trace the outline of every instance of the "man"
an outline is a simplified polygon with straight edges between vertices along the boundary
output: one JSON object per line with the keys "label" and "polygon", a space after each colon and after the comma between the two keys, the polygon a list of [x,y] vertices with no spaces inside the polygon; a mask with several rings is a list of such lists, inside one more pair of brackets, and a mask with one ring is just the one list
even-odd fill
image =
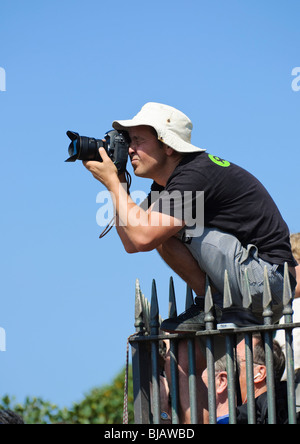
{"label": "man", "polygon": [[[253,349],[254,391],[256,415],[256,420],[257,424],[268,424],[268,411],[267,388],[267,383],[266,379],[267,375],[265,350],[261,334],[253,334]],[[279,343],[274,338],[273,343],[273,360],[275,388],[276,416],[276,424],[286,424],[288,420],[287,389],[285,382],[281,382],[284,372],[286,363],[284,354]],[[242,405],[237,410],[237,424],[248,424],[247,399],[247,383],[246,364],[244,343],[240,343],[237,348],[237,356],[239,371],[239,378],[241,391]]]}
{"label": "man", "polygon": [[[264,345],[261,335],[258,333],[253,335],[253,377],[254,395],[256,402],[256,407],[257,423],[267,423],[268,414],[267,407],[267,398],[266,394],[267,390],[267,375]],[[185,341],[180,341],[178,351],[178,373],[179,395],[179,413],[180,423],[187,424],[191,423],[190,410],[189,387],[189,369],[187,345]],[[225,354],[215,362],[215,380],[217,424],[229,424],[228,384],[226,355]],[[278,342],[273,339],[273,360],[276,398],[277,418],[278,423],[285,422],[287,415],[286,384],[280,382],[285,368],[285,356]],[[198,423],[209,423],[208,402],[208,371],[205,365],[203,368],[203,355],[200,348],[196,346],[195,351],[196,373],[199,376],[196,378],[197,390],[197,401]],[[238,423],[248,423],[247,402],[247,373],[246,368],[245,345],[244,339],[241,336],[238,341],[236,352],[239,377],[240,395],[242,405],[237,408],[237,415]],[[170,351],[168,351],[165,363],[165,371],[169,385],[171,385]],[[161,405],[166,412],[170,406],[165,402],[167,396],[162,396],[162,401]],[[165,385],[162,385],[162,395],[165,389]]]}
{"label": "man", "polygon": [[[268,424],[267,384],[266,377],[267,377],[265,353],[263,342],[260,334],[253,334],[253,367],[254,377],[253,382],[256,413],[256,422],[259,424]],[[286,385],[280,382],[285,368],[285,358],[282,349],[277,341],[273,339],[273,358],[276,401],[277,424],[287,422],[287,408]],[[216,410],[218,424],[229,424],[228,388],[226,361],[226,355],[215,363]],[[237,408],[237,423],[243,424],[248,424],[247,401],[247,378],[245,352],[245,342],[244,340],[239,343],[237,350],[237,358],[239,373],[239,382],[241,394],[242,405]],[[208,388],[208,377],[207,370],[203,370],[202,377],[204,383]]]}
{"label": "man", "polygon": [[[292,286],[295,287],[295,261],[291,252],[288,229],[271,197],[257,179],[238,166],[214,156],[191,144],[192,121],[176,108],[157,103],[147,103],[133,119],[113,122],[114,129],[128,131],[131,140],[129,154],[135,175],[146,178],[151,178],[154,182],[152,190],[165,190],[156,202],[151,202],[148,210],[137,206],[127,194],[125,187],[120,186],[123,177],[118,177],[117,169],[102,147],[99,151],[103,162],[88,161],[83,164],[113,195],[116,215],[116,228],[126,251],[132,253],[156,249],[165,261],[196,292],[195,304],[186,312],[172,320],[165,320],[161,327],[164,331],[198,331],[204,328],[203,299],[207,274],[213,286],[216,315],[222,322],[233,321],[239,326],[262,322],[261,296],[263,291],[263,268],[267,267],[273,299],[274,320],[280,318],[282,309],[283,264],[287,262],[290,268]],[[173,201],[170,197],[174,191],[184,197],[186,192],[192,193],[187,205],[194,216],[197,211],[197,192],[204,192],[204,227],[199,227],[197,213],[194,232],[191,215],[187,215],[184,198]],[[236,312],[221,311],[225,269],[228,273]],[[253,303],[253,314],[243,309],[244,273],[247,267]],[[177,208],[182,204],[181,213]]]}

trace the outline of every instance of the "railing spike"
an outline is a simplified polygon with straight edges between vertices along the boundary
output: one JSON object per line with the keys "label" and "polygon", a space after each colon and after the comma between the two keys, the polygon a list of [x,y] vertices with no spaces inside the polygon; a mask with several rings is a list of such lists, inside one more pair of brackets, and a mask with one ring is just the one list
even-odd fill
{"label": "railing spike", "polygon": [[283,315],[291,317],[288,319],[286,319],[286,322],[292,322],[293,308],[292,306],[293,302],[293,294],[291,289],[289,271],[288,265],[286,262],[284,265],[284,277],[283,298],[283,304],[284,308],[283,311]]}
{"label": "railing spike", "polygon": [[215,322],[213,307],[214,309],[214,305],[211,288],[208,276],[206,276],[206,288],[204,305],[205,317],[204,322],[205,320],[206,330],[210,330],[214,328],[214,320]]}
{"label": "railing spike", "polygon": [[150,322],[151,334],[153,335],[158,334],[159,322],[159,311],[157,293],[155,280],[153,278],[152,285],[151,301],[150,318]]}
{"label": "railing spike", "polygon": [[135,325],[137,332],[143,332],[144,328],[143,313],[143,306],[141,297],[141,293],[140,284],[138,279],[136,279],[135,292]]}
{"label": "railing spike", "polygon": [[265,266],[264,271],[264,280],[263,301],[263,311],[264,323],[269,326],[272,322],[273,311],[272,310],[272,294],[271,292],[267,266]]}
{"label": "railing spike", "polygon": [[143,310],[143,316],[145,327],[145,329],[148,335],[150,332],[150,311],[151,309],[149,300],[148,300],[141,291],[141,295]]}
{"label": "railing spike", "polygon": [[185,308],[186,310],[190,308],[194,303],[193,292],[192,294],[192,290],[187,284],[186,291],[186,301]]}
{"label": "railing spike", "polygon": [[174,282],[172,277],[170,277],[169,288],[169,318],[173,318],[177,317],[177,310],[175,293],[174,286]]}

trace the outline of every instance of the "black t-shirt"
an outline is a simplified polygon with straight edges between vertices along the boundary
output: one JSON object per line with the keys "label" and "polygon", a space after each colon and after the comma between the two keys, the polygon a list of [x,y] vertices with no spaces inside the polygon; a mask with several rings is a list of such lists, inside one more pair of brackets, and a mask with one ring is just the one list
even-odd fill
{"label": "black t-shirt", "polygon": [[[195,192],[204,191],[204,227],[214,227],[237,237],[245,248],[249,243],[255,245],[258,249],[258,254],[262,259],[274,264],[282,264],[286,262],[291,266],[298,265],[292,255],[288,228],[272,198],[263,185],[251,174],[239,166],[205,152],[194,154],[186,155],[171,175],[164,190],[170,193],[179,191],[182,195],[187,191],[194,193],[192,206],[195,206]],[[160,191],[164,189],[154,183],[151,189],[153,191]],[[160,208],[159,211],[165,213],[164,209]],[[194,214],[197,209],[193,208]]]}

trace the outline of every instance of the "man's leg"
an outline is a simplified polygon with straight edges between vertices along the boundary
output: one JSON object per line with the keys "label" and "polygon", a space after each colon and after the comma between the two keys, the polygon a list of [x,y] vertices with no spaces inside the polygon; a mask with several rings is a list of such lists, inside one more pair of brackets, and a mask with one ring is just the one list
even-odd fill
{"label": "man's leg", "polygon": [[[164,321],[161,327],[163,330],[171,332],[174,331],[181,331],[177,328],[182,328],[182,331],[193,331],[201,330],[204,325],[204,298],[206,287],[206,273],[201,270],[198,263],[188,249],[185,244],[175,237],[172,237],[157,249],[160,255],[163,259],[172,269],[178,275],[193,289],[197,296],[195,299],[195,304],[193,305],[175,319]],[[222,297],[215,288],[211,285],[212,294],[218,305],[222,307]],[[219,321],[221,314],[219,308]]]}
{"label": "man's leg", "polygon": [[200,268],[198,263],[184,244],[179,239],[172,237],[156,249],[162,258],[178,276],[180,276],[198,296],[204,296],[206,283],[206,275]]}
{"label": "man's leg", "polygon": [[[198,263],[184,243],[175,237],[172,237],[163,244],[158,247],[157,250],[160,256],[173,271],[186,282],[189,287],[194,291],[197,296],[204,297],[206,289],[206,273],[200,268]],[[220,293],[211,284],[212,295],[213,294]]]}
{"label": "man's leg", "polygon": [[[262,297],[264,285],[264,268],[267,267],[270,285],[274,302],[273,312],[276,317],[281,316],[282,308],[282,301],[283,277],[277,265],[273,265],[263,261],[258,257],[257,248],[253,245],[249,245],[245,249],[236,237],[228,233],[224,233],[219,230],[205,227],[203,234],[197,238],[192,238],[191,242],[180,245],[180,240],[174,238],[160,249],[161,255],[177,274],[183,277],[195,291],[203,296],[205,292],[205,273],[218,294],[213,294],[215,305],[215,319],[219,322],[226,323],[230,322],[242,326],[262,323]],[[201,330],[205,327],[203,310],[204,306],[203,302],[194,306],[174,319],[165,320],[161,327],[165,331],[173,332],[196,331]],[[220,314],[220,307],[222,307],[225,276],[225,269],[228,274],[233,306],[229,309],[225,309]],[[243,298],[245,293],[244,272],[247,267],[252,300],[252,312],[243,308]],[[187,253],[184,247],[191,253],[192,257]]]}

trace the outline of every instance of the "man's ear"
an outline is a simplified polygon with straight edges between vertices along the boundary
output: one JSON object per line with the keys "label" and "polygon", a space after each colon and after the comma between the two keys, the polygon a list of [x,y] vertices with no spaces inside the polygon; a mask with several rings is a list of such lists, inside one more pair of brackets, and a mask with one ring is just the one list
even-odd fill
{"label": "man's ear", "polygon": [[164,143],[163,147],[166,155],[168,156],[172,156],[175,151],[174,149],[165,144]]}
{"label": "man's ear", "polygon": [[222,372],[218,373],[216,377],[216,393],[220,395],[226,390],[227,390],[228,387],[227,372]]}
{"label": "man's ear", "polygon": [[164,147],[165,154],[169,157],[171,157],[171,155],[174,160],[181,160],[183,156],[182,153],[180,153],[176,151],[172,148],[165,144],[164,143],[163,149]]}
{"label": "man's ear", "polygon": [[255,367],[254,378],[254,383],[257,384],[264,383],[266,379],[266,366],[260,365],[259,365]]}

